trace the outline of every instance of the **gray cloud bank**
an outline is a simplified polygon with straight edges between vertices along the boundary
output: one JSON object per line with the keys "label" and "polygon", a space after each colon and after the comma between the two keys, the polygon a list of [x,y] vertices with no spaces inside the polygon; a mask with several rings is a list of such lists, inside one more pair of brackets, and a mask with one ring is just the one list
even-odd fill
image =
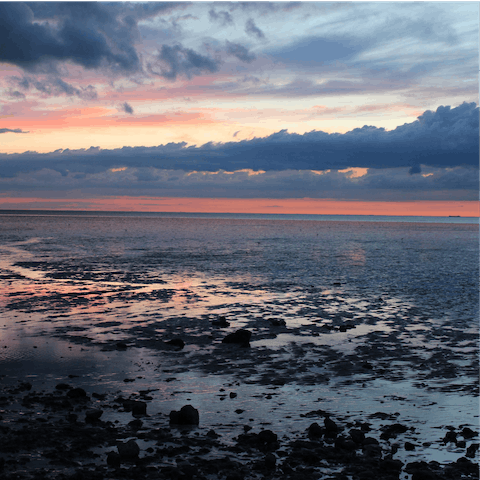
{"label": "gray cloud bank", "polygon": [[47,169],[66,175],[69,171],[84,174],[98,173],[113,168],[128,167],[215,172],[220,170],[231,171],[246,169],[273,171],[342,169],[356,167],[375,169],[407,167],[412,175],[421,173],[421,165],[433,167],[448,168],[463,166],[478,168],[479,160],[479,110],[475,103],[464,103],[457,107],[441,106],[435,111],[426,111],[414,122],[400,126],[391,131],[371,126],[364,126],[343,134],[314,131],[303,134],[291,134],[283,130],[264,138],[226,143],[210,143],[200,146],[188,146],[184,143],[174,143],[152,147],[125,147],[108,151],[92,147],[86,150],[62,150],[44,154],[29,152],[18,154],[0,154],[0,177],[14,177],[18,174]]}

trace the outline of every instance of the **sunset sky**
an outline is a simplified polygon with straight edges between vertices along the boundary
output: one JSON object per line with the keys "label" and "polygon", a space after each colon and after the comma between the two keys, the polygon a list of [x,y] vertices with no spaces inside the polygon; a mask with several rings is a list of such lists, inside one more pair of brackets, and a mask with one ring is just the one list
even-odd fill
{"label": "sunset sky", "polygon": [[77,209],[156,211],[188,211],[479,216],[479,84],[479,6],[477,2],[342,2],[100,3],[0,2],[0,209]]}

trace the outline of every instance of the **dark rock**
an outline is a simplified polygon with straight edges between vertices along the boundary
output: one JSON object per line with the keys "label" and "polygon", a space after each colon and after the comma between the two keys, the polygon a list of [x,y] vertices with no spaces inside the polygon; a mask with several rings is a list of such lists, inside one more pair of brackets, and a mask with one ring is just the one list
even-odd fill
{"label": "dark rock", "polygon": [[269,470],[274,470],[276,467],[276,456],[272,453],[267,453],[265,456],[264,460],[265,468]]}
{"label": "dark rock", "polygon": [[258,435],[258,440],[263,443],[272,443],[277,441],[277,435],[273,432],[270,430],[262,430]]}
{"label": "dark rock", "polygon": [[461,457],[456,461],[456,465],[458,470],[466,475],[472,474],[476,474],[476,478],[478,478],[478,464],[475,464],[466,458],[465,457]]}
{"label": "dark rock", "polygon": [[220,327],[227,327],[231,324],[226,320],[226,317],[224,316],[219,316],[218,318],[212,321],[212,325]]}
{"label": "dark rock", "polygon": [[128,425],[131,429],[136,430],[140,429],[143,425],[143,423],[140,419],[136,419],[129,422]]}
{"label": "dark rock", "polygon": [[479,448],[479,444],[475,443],[476,444],[472,444],[467,448],[466,453],[466,457],[470,458],[474,458],[476,453],[477,452]]}
{"label": "dark rock", "polygon": [[338,450],[353,451],[357,448],[357,444],[354,441],[343,436],[341,436],[336,438],[335,443],[335,448]]}
{"label": "dark rock", "polygon": [[58,390],[62,391],[69,390],[72,388],[71,386],[65,383],[58,383],[55,388]]}
{"label": "dark rock", "polygon": [[215,439],[221,436],[219,435],[212,429],[207,432],[206,436],[210,438]]}
{"label": "dark rock", "polygon": [[104,412],[100,409],[90,409],[86,411],[85,415],[85,419],[87,422],[91,422],[98,421],[102,415],[103,413]]}
{"label": "dark rock", "polygon": [[405,450],[407,451],[411,451],[415,450],[416,446],[416,445],[412,443],[407,441],[404,446]]}
{"label": "dark rock", "polygon": [[308,437],[311,438],[321,438],[324,432],[322,428],[315,422],[310,425],[307,430],[308,432]]}
{"label": "dark rock", "polygon": [[403,462],[397,459],[396,459],[386,458],[388,459],[383,459],[379,465],[382,470],[386,472],[400,472],[403,467]]}
{"label": "dark rock", "polygon": [[199,413],[197,409],[190,405],[187,405],[182,407],[180,411],[171,411],[169,416],[170,420],[170,424],[181,425],[199,425]]}
{"label": "dark rock", "polygon": [[469,439],[477,435],[477,433],[468,427],[464,427],[461,432],[461,434],[465,439]]}
{"label": "dark rock", "polygon": [[380,438],[384,440],[388,440],[391,438],[395,438],[398,434],[405,433],[408,429],[409,428],[405,426],[398,423],[397,423],[383,427],[382,428],[383,432],[380,436]]}
{"label": "dark rock", "polygon": [[184,348],[185,344],[185,343],[181,338],[177,337],[164,343],[180,350]]}
{"label": "dark rock", "polygon": [[446,443],[456,443],[457,439],[457,433],[453,431],[448,431],[443,439],[443,442]]}
{"label": "dark rock", "polygon": [[140,451],[138,444],[132,439],[125,443],[119,443],[117,446],[119,455],[122,460],[132,460],[137,459]]}
{"label": "dark rock", "polygon": [[248,347],[250,346],[249,342],[251,338],[252,333],[248,330],[240,329],[235,332],[228,335],[222,340],[222,343],[229,344],[237,344],[243,347]]}
{"label": "dark rock", "polygon": [[237,393],[233,392],[230,392],[229,397],[232,399],[237,397]]}
{"label": "dark rock", "polygon": [[73,388],[67,392],[67,396],[70,398],[75,399],[86,399],[87,397],[86,391],[84,389],[80,388]]}
{"label": "dark rock", "polygon": [[122,342],[117,342],[116,345],[117,350],[125,350],[129,347],[128,346],[126,343]]}
{"label": "dark rock", "polygon": [[116,468],[120,466],[121,462],[121,457],[119,453],[112,451],[108,453],[107,458],[107,464],[111,466]]}
{"label": "dark rock", "polygon": [[327,417],[324,419],[324,423],[325,427],[327,433],[337,433],[338,431],[338,427],[334,421],[329,418],[331,417]]}
{"label": "dark rock", "polygon": [[271,326],[278,327],[286,326],[286,321],[282,319],[275,318],[271,318],[267,320],[270,322]]}
{"label": "dark rock", "polygon": [[77,421],[78,417],[78,415],[74,413],[69,413],[66,417],[68,422],[73,423],[75,423]]}
{"label": "dark rock", "polygon": [[133,417],[134,416],[139,416],[146,415],[147,410],[147,406],[146,402],[134,400],[130,400],[120,399],[120,401],[123,405],[124,410],[127,412],[132,412]]}
{"label": "dark rock", "polygon": [[365,435],[363,431],[358,429],[351,429],[349,433],[351,438],[355,443],[359,444],[363,444],[365,440]]}
{"label": "dark rock", "polygon": [[132,414],[134,417],[146,415],[147,413],[147,404],[144,402],[140,401],[136,401],[134,405],[132,407]]}

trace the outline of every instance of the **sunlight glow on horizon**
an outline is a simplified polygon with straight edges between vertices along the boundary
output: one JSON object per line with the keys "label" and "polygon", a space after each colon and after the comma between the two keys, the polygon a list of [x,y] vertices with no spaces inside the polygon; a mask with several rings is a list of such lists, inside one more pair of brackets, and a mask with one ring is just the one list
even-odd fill
{"label": "sunlight glow on horizon", "polygon": [[398,216],[432,216],[445,217],[449,216],[480,217],[480,201],[409,201],[401,202],[361,201],[348,201],[325,199],[242,199],[206,198],[136,197],[121,196],[117,197],[82,199],[57,199],[0,197],[0,209],[9,210],[55,210],[94,211],[190,213],[299,214],[337,215],[375,215]]}

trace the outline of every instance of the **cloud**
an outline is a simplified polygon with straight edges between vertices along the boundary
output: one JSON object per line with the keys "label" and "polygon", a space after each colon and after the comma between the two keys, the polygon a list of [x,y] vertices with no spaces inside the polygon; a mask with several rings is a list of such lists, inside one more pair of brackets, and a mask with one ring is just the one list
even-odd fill
{"label": "cloud", "polygon": [[138,36],[137,21],[171,8],[168,4],[146,5],[138,5],[92,2],[33,2],[29,3],[11,2],[2,2],[0,6],[0,62],[8,63],[32,70],[48,61],[70,61],[86,68],[97,68],[103,66],[126,72],[138,71],[140,67],[140,60],[133,43]]}
{"label": "cloud", "polygon": [[177,44],[173,46],[166,45],[162,45],[161,50],[158,55],[158,59],[160,63],[160,72],[155,71],[150,65],[150,72],[154,74],[170,80],[176,80],[177,76],[183,75],[189,78],[195,75],[199,75],[204,72],[208,72],[213,73],[218,71],[220,62],[199,54],[193,50]]}
{"label": "cloud", "polygon": [[250,63],[257,58],[255,55],[249,52],[247,48],[239,44],[234,43],[226,41],[227,48],[226,50],[227,54],[234,56],[243,62]]}
{"label": "cloud", "polygon": [[28,132],[23,131],[20,129],[16,129],[0,128],[0,134],[7,133],[30,133]]}
{"label": "cloud", "polygon": [[79,88],[75,87],[58,77],[50,76],[44,79],[40,79],[29,76],[25,76],[21,78],[13,76],[8,80],[23,90],[26,91],[34,89],[46,96],[60,96],[64,95],[69,96],[75,96],[87,100],[93,100],[97,98],[97,90],[91,85]]}
{"label": "cloud", "polygon": [[245,32],[250,35],[255,37],[258,39],[264,39],[265,37],[264,33],[257,27],[253,19],[249,18],[251,19],[248,19],[245,25]]}
{"label": "cloud", "polygon": [[234,23],[233,19],[229,12],[225,11],[215,11],[212,7],[209,11],[209,17],[211,21],[217,22],[221,24],[223,26],[229,25],[233,25]]}
{"label": "cloud", "polygon": [[21,195],[30,196],[37,192],[55,192],[60,196],[64,192],[81,191],[84,197],[104,195],[139,196],[143,195],[176,197],[219,198],[319,198],[350,200],[439,200],[443,199],[475,201],[478,197],[478,175],[473,175],[475,169],[458,167],[454,169],[429,169],[429,176],[410,176],[407,168],[387,169],[369,171],[359,177],[352,176],[350,172],[329,170],[320,175],[309,170],[257,171],[246,169],[231,171],[206,172],[198,171],[189,172],[151,167],[110,168],[106,171],[79,174],[75,172],[60,172],[46,168],[33,172],[25,172],[14,178],[0,178],[0,192],[14,192],[15,196]]}
{"label": "cloud", "polygon": [[[66,150],[43,154],[28,152],[20,154],[0,155],[0,176],[14,176],[21,172],[33,171],[43,167],[62,172],[69,171],[94,173],[117,167],[170,169],[175,170],[216,172],[222,170],[231,171],[247,169],[270,171],[343,169],[355,167],[373,169],[397,168],[418,169],[420,165],[429,167],[448,168],[466,166],[478,169],[479,139],[479,110],[475,103],[464,103],[457,107],[441,106],[435,111],[426,111],[414,122],[402,125],[390,131],[384,129],[366,125],[343,134],[313,131],[302,134],[289,134],[285,129],[263,138],[224,143],[207,143],[201,146],[189,146],[185,143],[174,143],[152,147],[127,147],[110,150],[94,148],[87,150]],[[413,180],[420,175],[409,175]]]}
{"label": "cloud", "polygon": [[122,104],[122,108],[124,112],[129,114],[133,114],[134,112],[133,108],[126,102]]}

